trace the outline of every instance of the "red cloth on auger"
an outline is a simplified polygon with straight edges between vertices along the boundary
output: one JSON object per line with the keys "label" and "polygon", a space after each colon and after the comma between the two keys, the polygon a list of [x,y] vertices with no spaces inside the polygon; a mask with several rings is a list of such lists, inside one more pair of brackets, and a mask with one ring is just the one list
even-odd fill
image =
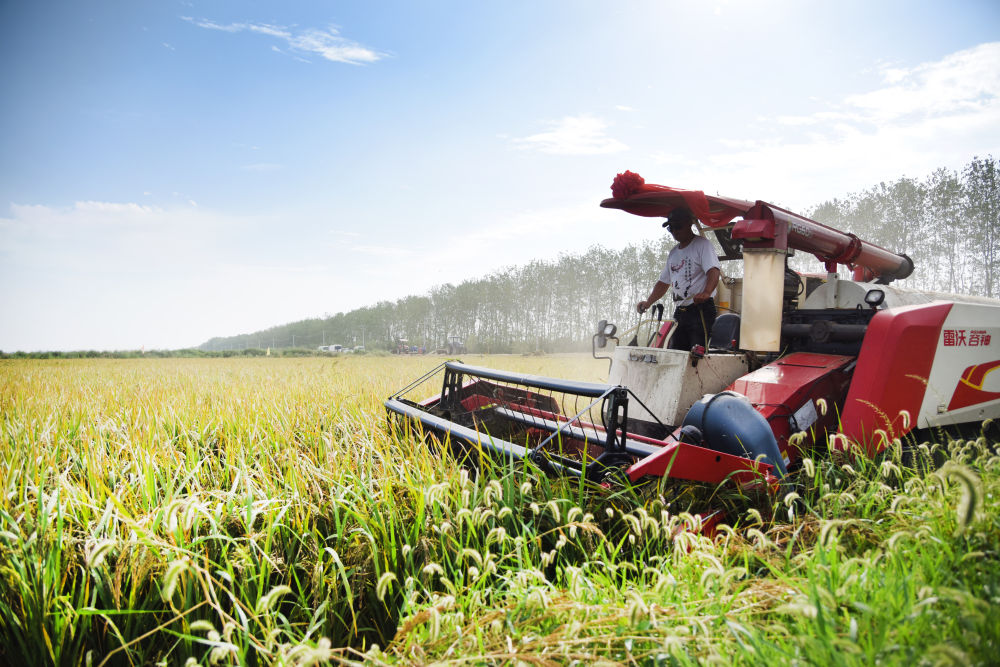
{"label": "red cloth on auger", "polygon": [[[714,210],[703,191],[681,189],[647,183],[638,173],[627,171],[616,175],[611,187],[615,208],[620,208],[634,214],[649,217],[666,217],[671,210],[681,205],[686,205],[702,223],[711,227],[718,227],[727,224],[734,218],[746,212],[734,202],[725,202],[720,206],[721,198],[713,198],[717,201]],[[633,200],[636,205],[631,207],[629,200]]]}

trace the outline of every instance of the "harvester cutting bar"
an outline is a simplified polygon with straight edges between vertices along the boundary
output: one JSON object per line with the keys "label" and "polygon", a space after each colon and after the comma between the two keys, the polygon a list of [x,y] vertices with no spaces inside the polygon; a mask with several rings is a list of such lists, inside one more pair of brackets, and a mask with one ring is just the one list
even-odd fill
{"label": "harvester cutting bar", "polygon": [[[627,422],[628,390],[620,386],[567,380],[471,366],[460,362],[447,362],[386,401],[388,411],[402,416],[466,451],[480,447],[486,452],[502,459],[531,459],[544,467],[566,474],[598,478],[605,469],[629,462],[633,456],[647,456],[655,446],[627,436],[624,426]],[[413,392],[440,372],[443,376],[440,395],[418,402],[408,399],[404,394]]]}
{"label": "harvester cutting bar", "polygon": [[480,432],[435,415],[409,402],[405,402],[396,398],[390,398],[385,403],[385,407],[391,412],[403,416],[420,425],[423,431],[436,433],[440,436],[449,438],[454,442],[459,442],[471,447],[481,446],[490,453],[506,458],[511,458],[522,461],[528,454],[528,449],[497,437],[485,436]]}

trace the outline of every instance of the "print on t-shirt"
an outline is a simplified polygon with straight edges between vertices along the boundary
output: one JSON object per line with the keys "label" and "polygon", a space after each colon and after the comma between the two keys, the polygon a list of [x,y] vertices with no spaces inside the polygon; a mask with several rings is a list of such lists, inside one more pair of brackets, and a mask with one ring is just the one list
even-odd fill
{"label": "print on t-shirt", "polygon": [[[682,258],[680,263],[676,265],[671,265],[671,275],[675,277],[673,288],[674,300],[677,301],[683,300],[688,298],[692,280],[691,271],[691,267],[692,263],[686,258]],[[682,290],[682,284],[685,288]]]}

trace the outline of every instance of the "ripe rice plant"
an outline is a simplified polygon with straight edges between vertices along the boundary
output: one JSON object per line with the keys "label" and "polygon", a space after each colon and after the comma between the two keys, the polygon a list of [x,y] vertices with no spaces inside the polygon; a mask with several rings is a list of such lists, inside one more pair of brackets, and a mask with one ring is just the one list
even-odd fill
{"label": "ripe rice plant", "polygon": [[[388,429],[382,399],[438,362],[426,357],[0,361],[0,664],[254,664],[595,663],[893,664],[927,662],[989,663],[1000,653],[1000,522],[996,510],[1000,461],[998,444],[987,439],[896,444],[881,458],[819,456],[808,459],[779,497],[668,483],[621,489],[592,488],[578,481],[545,477],[529,465],[467,468],[417,434]],[[536,374],[600,381],[607,364],[580,356],[536,357],[503,356],[474,362]],[[726,521],[709,537],[698,530],[705,505],[727,507]]]}

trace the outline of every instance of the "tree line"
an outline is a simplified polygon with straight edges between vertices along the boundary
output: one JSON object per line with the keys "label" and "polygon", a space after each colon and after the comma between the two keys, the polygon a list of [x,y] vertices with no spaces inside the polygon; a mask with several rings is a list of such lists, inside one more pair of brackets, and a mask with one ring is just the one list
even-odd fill
{"label": "tree line", "polygon": [[[212,339],[199,348],[213,351],[271,347],[314,348],[322,344],[363,345],[369,350],[394,350],[402,339],[431,351],[444,346],[449,336],[458,336],[475,352],[524,352],[586,349],[600,318],[618,323],[621,329],[637,322],[633,304],[646,297],[674,241],[665,234],[661,239],[614,249],[594,246],[582,254],[562,254],[554,259],[501,269],[482,278],[437,286],[424,295],[414,295],[323,318],[309,319],[242,336]],[[1000,189],[997,159],[975,157],[961,170],[938,169],[922,180],[906,177],[815,206],[806,216],[891,250],[909,255],[916,267],[912,276],[898,284],[918,289],[1000,297],[996,274],[1000,257]],[[800,252],[792,264],[801,270],[823,270],[818,262]],[[726,273],[742,268],[723,265]]]}
{"label": "tree line", "polygon": [[903,178],[891,183],[883,183],[859,193],[820,204],[808,216],[827,225],[852,232],[864,239],[911,257],[915,266],[914,275],[899,284],[916,289],[1000,297],[996,274],[1000,257],[1000,185],[998,181],[998,162],[991,157],[975,158],[959,172],[940,168],[924,179]]}

